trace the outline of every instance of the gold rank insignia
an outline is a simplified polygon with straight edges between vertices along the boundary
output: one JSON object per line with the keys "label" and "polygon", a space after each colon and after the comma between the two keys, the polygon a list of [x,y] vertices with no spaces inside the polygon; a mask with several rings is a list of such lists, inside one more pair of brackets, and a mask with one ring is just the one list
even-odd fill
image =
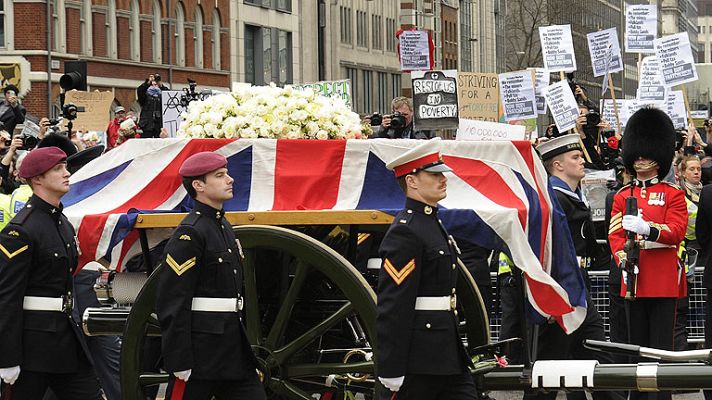
{"label": "gold rank insignia", "polygon": [[181,264],[177,263],[169,253],[166,257],[166,262],[174,271],[178,276],[182,275],[184,273],[196,264],[196,257],[193,257]]}
{"label": "gold rank insignia", "polygon": [[609,230],[609,235],[621,228],[622,228],[622,212],[619,212],[613,216],[610,221]]}
{"label": "gold rank insignia", "polygon": [[386,258],[384,261],[384,268],[394,281],[399,286],[412,272],[415,268],[415,259],[412,259],[407,263],[399,270],[394,267],[390,260]]}
{"label": "gold rank insignia", "polygon": [[179,240],[182,240],[191,241],[191,239],[189,235],[185,234],[184,234],[179,237]]}
{"label": "gold rank insignia", "polygon": [[19,237],[20,235],[16,230],[12,230],[8,232],[8,235],[11,236]]}
{"label": "gold rank insignia", "polygon": [[357,241],[357,245],[360,245],[367,240],[370,236],[370,234],[368,233],[359,233],[358,236]]}
{"label": "gold rank insignia", "polygon": [[7,259],[11,259],[20,254],[29,248],[29,245],[26,245],[12,252],[8,251],[8,250],[4,245],[0,244],[0,251],[1,251],[9,258]]}

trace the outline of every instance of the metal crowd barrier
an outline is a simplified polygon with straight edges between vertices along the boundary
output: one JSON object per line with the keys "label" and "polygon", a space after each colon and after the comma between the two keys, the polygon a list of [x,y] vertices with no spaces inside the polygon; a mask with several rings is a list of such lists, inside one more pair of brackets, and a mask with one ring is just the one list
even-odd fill
{"label": "metal crowd barrier", "polygon": [[[697,266],[694,276],[694,280],[691,286],[689,301],[688,324],[687,323],[688,339],[688,343],[698,344],[704,342],[704,304],[706,296],[706,288],[703,287],[702,283],[704,268]],[[588,271],[592,286],[592,291],[591,295],[597,309],[603,318],[606,337],[609,335],[609,315],[608,292],[608,271]],[[501,309],[499,301],[495,301],[490,317],[491,341],[497,341],[499,336],[501,321]],[[493,299],[497,299],[497,273],[491,273],[492,293]]]}

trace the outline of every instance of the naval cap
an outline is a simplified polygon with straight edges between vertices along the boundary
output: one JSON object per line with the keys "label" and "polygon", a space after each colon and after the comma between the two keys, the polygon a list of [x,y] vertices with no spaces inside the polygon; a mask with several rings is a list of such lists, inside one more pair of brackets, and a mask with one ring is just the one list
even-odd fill
{"label": "naval cap", "polygon": [[66,153],[58,147],[51,146],[47,147],[37,148],[29,152],[21,164],[19,170],[19,175],[21,178],[28,179],[42,174],[61,162],[66,161],[67,157]]}
{"label": "naval cap", "polygon": [[394,171],[397,178],[423,170],[429,172],[447,172],[452,170],[444,162],[438,150],[440,137],[425,142],[408,151],[387,164],[386,168]]}
{"label": "naval cap", "polygon": [[195,177],[204,175],[210,172],[226,166],[227,162],[226,158],[222,155],[214,152],[201,152],[192,155],[186,159],[180,167],[179,174],[184,177]]}
{"label": "naval cap", "polygon": [[582,150],[580,135],[576,134],[566,134],[547,141],[537,146],[536,149],[539,152],[541,159],[545,161],[563,153],[576,150]]}

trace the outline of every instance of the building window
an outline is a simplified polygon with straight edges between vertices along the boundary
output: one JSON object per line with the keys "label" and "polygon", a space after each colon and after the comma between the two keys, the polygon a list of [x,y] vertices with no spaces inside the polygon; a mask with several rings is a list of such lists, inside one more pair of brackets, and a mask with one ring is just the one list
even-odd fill
{"label": "building window", "polygon": [[391,74],[392,79],[391,92],[391,98],[393,98],[401,96],[401,75],[399,74]]}
{"label": "building window", "polygon": [[139,7],[138,0],[132,0],[130,4],[130,18],[129,22],[130,38],[130,58],[135,61],[140,61],[140,26],[139,17],[140,11]]}
{"label": "building window", "polygon": [[396,43],[395,31],[396,33],[395,24],[395,19],[391,18],[386,18],[386,50],[390,52],[395,52],[396,47],[395,43]]}
{"label": "building window", "polygon": [[364,92],[363,111],[365,113],[369,113],[373,111],[373,72],[371,71],[363,70],[363,76]]}
{"label": "building window", "polygon": [[262,53],[263,75],[262,84],[268,84],[272,82],[272,45],[271,41],[272,37],[271,33],[271,29],[267,28],[261,28],[262,46]]}
{"label": "building window", "polygon": [[185,66],[185,14],[182,3],[178,3],[176,6],[176,29],[175,42],[176,64],[179,66]]}
{"label": "building window", "polygon": [[378,15],[372,15],[372,36],[373,34],[372,45],[373,49],[382,50],[383,48],[383,41],[382,20],[382,16]]}
{"label": "building window", "polygon": [[64,0],[54,0],[53,3],[52,15],[53,23],[53,32],[52,50],[59,52],[65,52],[66,36],[66,30],[65,25],[66,23],[65,4]]}
{"label": "building window", "polygon": [[213,12],[213,37],[212,50],[213,68],[217,70],[221,70],[221,34],[220,30],[221,28],[221,24],[220,15],[217,7]]}
{"label": "building window", "polygon": [[368,30],[367,17],[367,13],[364,11],[357,11],[357,46],[362,47],[368,47],[368,36],[367,32]]}
{"label": "building window", "polygon": [[388,108],[388,74],[384,72],[378,72],[377,95],[377,111],[380,113],[389,113],[390,111]]}
{"label": "building window", "polygon": [[346,67],[346,76],[350,81],[352,100],[352,107],[357,107],[358,102],[359,98],[358,93],[358,69]]}
{"label": "building window", "polygon": [[276,8],[281,11],[291,12],[292,8],[292,0],[277,0],[277,4]]}
{"label": "building window", "polygon": [[341,6],[340,9],[341,43],[348,44],[352,44],[352,16],[350,7],[345,7]]}
{"label": "building window", "polygon": [[257,85],[268,84],[272,82],[282,85],[292,83],[292,33],[274,28],[245,25],[245,81]]}
{"label": "building window", "polygon": [[4,0],[0,0],[0,48],[5,48],[6,46],[6,36],[5,32],[6,20],[6,12]]}
{"label": "building window", "polygon": [[194,40],[194,58],[195,60],[194,65],[199,68],[203,68],[203,14],[201,9],[199,5],[197,5],[195,13],[195,20],[193,42]]}
{"label": "building window", "polygon": [[162,36],[161,13],[161,6],[159,0],[154,0],[153,7],[152,37],[153,43],[153,61],[156,63],[162,63]]}
{"label": "building window", "polygon": [[81,54],[88,55],[92,55],[92,17],[91,4],[86,2],[82,2],[81,6],[80,17],[80,50]]}
{"label": "building window", "polygon": [[278,84],[282,86],[292,82],[291,76],[292,66],[292,39],[291,32],[281,31],[278,32],[278,55],[279,71]]}
{"label": "building window", "polygon": [[117,31],[116,8],[116,4],[115,0],[109,0],[108,3],[106,26],[107,56],[113,58],[118,58],[117,45]]}
{"label": "building window", "polygon": [[245,27],[244,39],[245,47],[245,82],[253,84],[257,84],[255,72],[256,68],[255,63],[255,50],[257,47],[259,28],[247,25]]}

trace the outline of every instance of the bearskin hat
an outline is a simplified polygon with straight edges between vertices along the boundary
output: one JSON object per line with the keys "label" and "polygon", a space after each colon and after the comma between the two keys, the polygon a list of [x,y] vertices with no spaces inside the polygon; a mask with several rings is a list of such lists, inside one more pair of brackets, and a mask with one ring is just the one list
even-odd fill
{"label": "bearskin hat", "polygon": [[67,136],[60,134],[51,133],[53,134],[48,134],[39,142],[37,146],[38,148],[55,146],[59,148],[65,152],[69,157],[77,152],[77,148]]}
{"label": "bearskin hat", "polygon": [[651,107],[644,107],[633,114],[627,121],[623,143],[622,157],[624,165],[631,174],[635,175],[634,162],[641,157],[656,161],[659,166],[658,178],[662,179],[668,174],[673,160],[675,149],[675,131],[672,121],[664,111]]}

